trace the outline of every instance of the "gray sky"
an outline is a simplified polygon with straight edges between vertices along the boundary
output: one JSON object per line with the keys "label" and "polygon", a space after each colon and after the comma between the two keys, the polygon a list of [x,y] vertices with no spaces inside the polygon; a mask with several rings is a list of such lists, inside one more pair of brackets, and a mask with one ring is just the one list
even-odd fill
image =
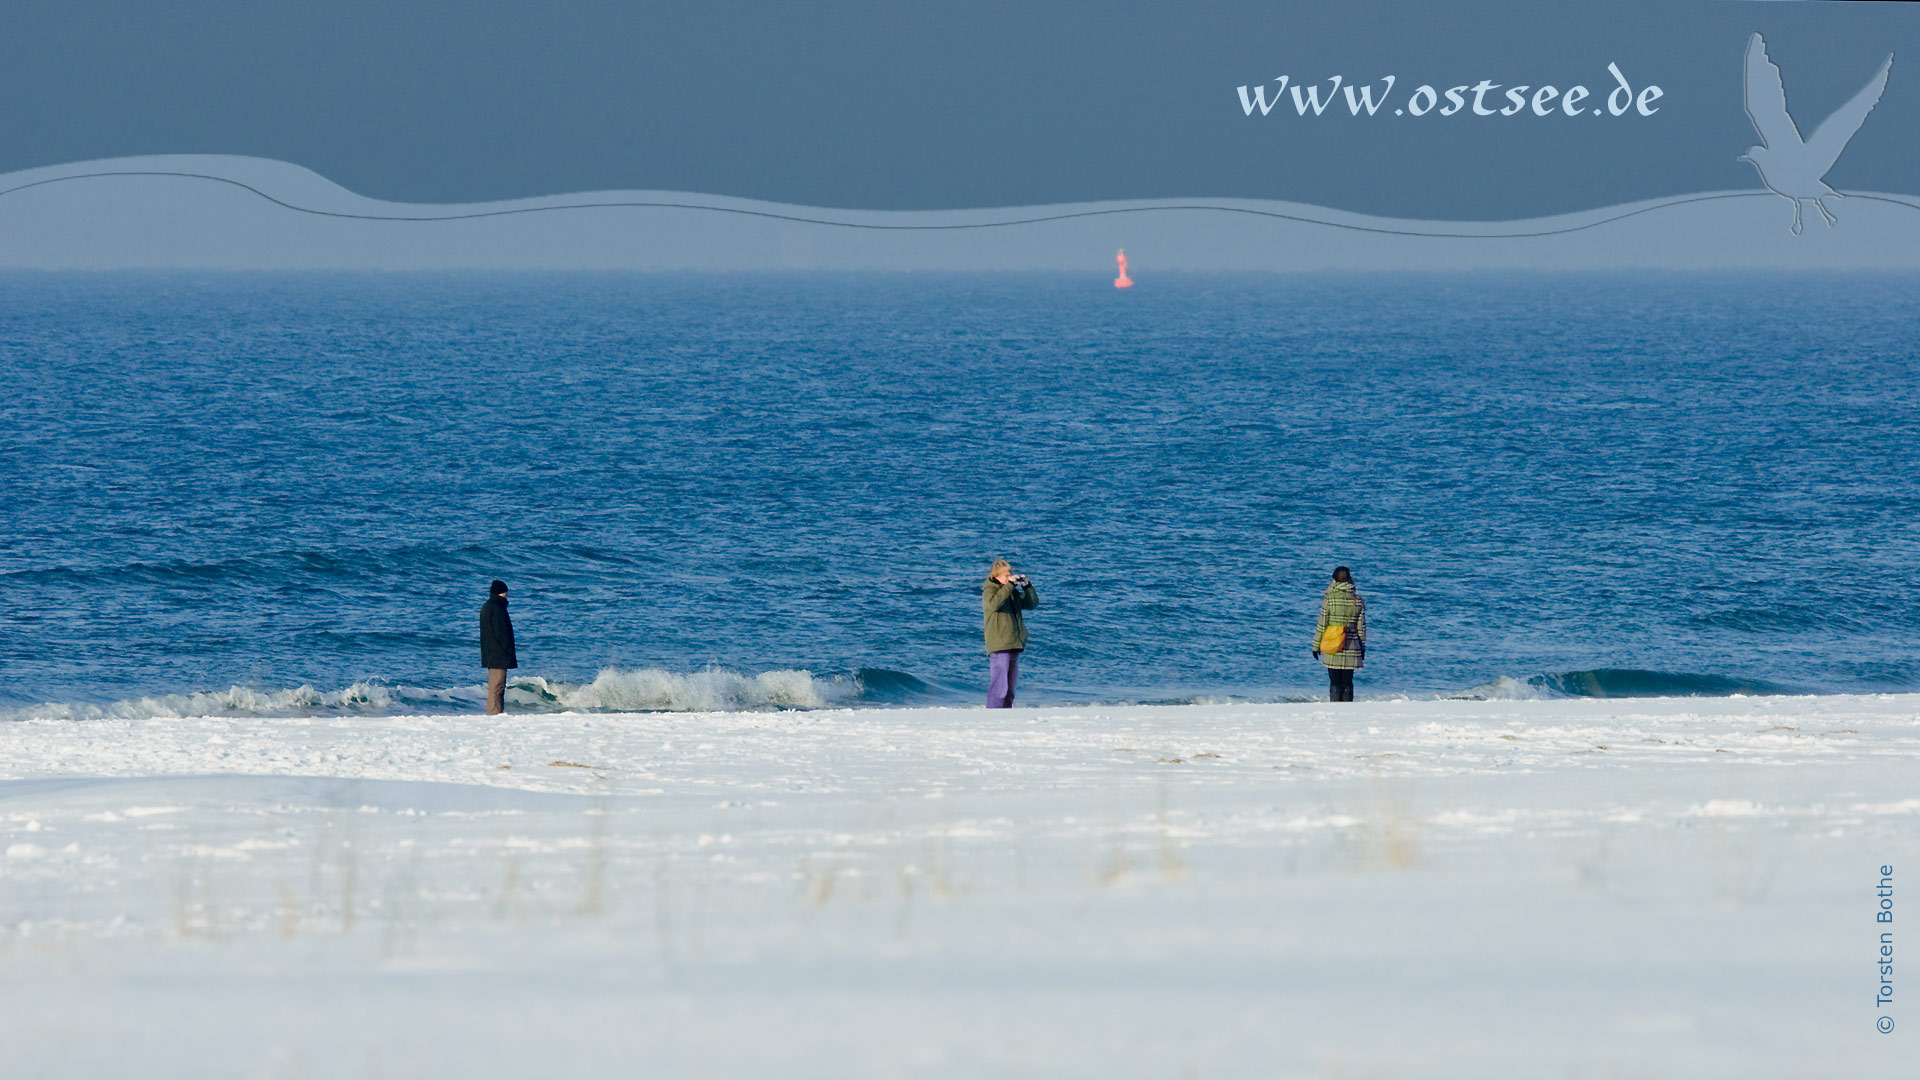
{"label": "gray sky", "polygon": [[[1828,178],[1839,189],[1920,192],[1920,12],[1914,5],[1786,4],[1704,0],[1567,5],[1497,0],[1437,3],[1134,1],[904,4],[894,0],[809,4],[764,0],[573,0],[561,5],[503,0],[331,0],[324,4],[226,0],[13,0],[0,50],[0,171],[135,153],[251,154],[299,164],[367,196],[412,201],[464,201],[603,189],[663,189],[866,209],[957,208],[1126,198],[1223,197],[1283,199],[1399,218],[1514,219],[1689,192],[1758,186],[1754,172],[1735,158],[1755,139],[1741,108],[1741,57],[1749,32],[1764,32],[1803,132],[1860,88],[1890,50],[1898,54],[1886,94]],[[1399,78],[1395,99],[1419,84],[1587,84],[1597,105],[1611,87],[1610,60],[1638,87],[1655,82],[1665,92],[1655,116],[1351,117],[1341,102],[1322,116],[1244,116],[1235,88],[1289,73],[1294,80]]]}

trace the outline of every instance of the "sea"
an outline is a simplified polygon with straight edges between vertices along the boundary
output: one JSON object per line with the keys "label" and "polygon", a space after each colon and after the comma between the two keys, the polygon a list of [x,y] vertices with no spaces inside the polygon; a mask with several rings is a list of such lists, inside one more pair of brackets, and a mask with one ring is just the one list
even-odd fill
{"label": "sea", "polygon": [[491,578],[508,581],[519,647],[510,710],[681,710],[976,705],[985,699],[979,587],[992,558],[1006,557],[1037,586],[1018,694],[1021,705],[1302,700],[1327,690],[1309,648],[1319,598],[1336,564],[1352,567],[1371,630],[1359,698],[1826,694],[1920,691],[1920,276],[1864,273],[1142,274],[1123,292],[1102,273],[420,274],[118,272],[0,274],[0,717],[86,719],[204,714],[317,715],[479,711],[482,701],[476,618]]}

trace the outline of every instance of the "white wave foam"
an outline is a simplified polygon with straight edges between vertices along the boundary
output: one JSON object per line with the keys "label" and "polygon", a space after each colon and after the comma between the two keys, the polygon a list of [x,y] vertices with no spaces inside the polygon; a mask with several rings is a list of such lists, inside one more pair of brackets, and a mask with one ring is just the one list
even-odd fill
{"label": "white wave foam", "polygon": [[1448,695],[1447,699],[1460,700],[1545,700],[1554,696],[1539,688],[1517,679],[1502,675],[1486,683]]}
{"label": "white wave foam", "polygon": [[860,686],[845,677],[817,677],[807,670],[781,669],[750,676],[717,668],[689,674],[677,674],[656,668],[629,670],[609,668],[601,670],[592,683],[570,688],[537,680],[560,705],[568,709],[655,711],[731,711],[776,708],[821,708],[850,704],[860,696]]}
{"label": "white wave foam", "polygon": [[81,720],[167,718],[218,715],[299,716],[320,712],[341,711],[376,713],[389,710],[396,699],[395,689],[376,683],[362,681],[336,691],[319,691],[308,684],[272,692],[236,686],[223,690],[139,697],[106,704],[53,702],[0,711],[0,720]]}
{"label": "white wave foam", "polygon": [[[750,676],[718,668],[681,675],[655,668],[630,671],[607,667],[588,685],[529,676],[510,679],[507,694],[510,707],[544,711],[730,711],[788,708],[810,709],[850,705],[862,694],[858,683],[846,677],[817,677],[807,670],[773,670]],[[231,716],[390,715],[427,709],[469,711],[483,706],[486,688],[481,684],[435,689],[360,681],[338,690],[320,691],[309,685],[271,691],[235,686],[225,690],[136,697],[111,703],[53,702],[0,711],[0,720],[72,721]]]}

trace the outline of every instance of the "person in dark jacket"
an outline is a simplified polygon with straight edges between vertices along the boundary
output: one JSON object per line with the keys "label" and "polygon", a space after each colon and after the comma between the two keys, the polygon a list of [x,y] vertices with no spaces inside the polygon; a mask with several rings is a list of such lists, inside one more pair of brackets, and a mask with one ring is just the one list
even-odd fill
{"label": "person in dark jacket", "polygon": [[504,696],[507,671],[518,666],[513,629],[507,606],[508,587],[503,581],[495,580],[491,583],[489,598],[480,610],[480,640],[482,666],[488,670],[486,715],[497,715],[504,712]]}
{"label": "person in dark jacket", "polygon": [[[1312,644],[1313,656],[1327,669],[1329,678],[1329,700],[1333,702],[1352,702],[1354,698],[1353,680],[1355,671],[1364,665],[1367,635],[1365,605],[1355,588],[1349,568],[1342,566],[1334,569],[1332,582],[1324,592]],[[1336,627],[1341,629],[1339,648],[1328,650],[1327,630]]]}
{"label": "person in dark jacket", "polygon": [[1027,643],[1028,635],[1021,612],[1035,609],[1038,604],[1037,594],[1029,580],[1023,575],[1015,575],[1008,561],[1001,559],[992,564],[988,578],[983,584],[983,627],[986,650],[990,658],[990,683],[987,708],[1010,708],[1013,702],[1019,655]]}

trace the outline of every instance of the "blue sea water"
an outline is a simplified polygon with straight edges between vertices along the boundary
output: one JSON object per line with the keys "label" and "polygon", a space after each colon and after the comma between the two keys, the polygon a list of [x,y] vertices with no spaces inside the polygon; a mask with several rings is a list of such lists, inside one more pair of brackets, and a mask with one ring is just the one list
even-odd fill
{"label": "blue sea water", "polygon": [[1101,275],[317,275],[17,274],[0,282],[0,716],[477,708],[476,611],[493,576],[510,582],[520,650],[516,708],[643,708],[976,702],[984,682],[978,591],[989,558],[1005,555],[1035,579],[1043,600],[1022,669],[1022,702],[1274,699],[1325,693],[1308,645],[1319,593],[1335,563],[1353,566],[1373,630],[1359,696],[1920,690],[1920,413],[1913,275],[1532,274],[1148,277],[1121,293]]}

